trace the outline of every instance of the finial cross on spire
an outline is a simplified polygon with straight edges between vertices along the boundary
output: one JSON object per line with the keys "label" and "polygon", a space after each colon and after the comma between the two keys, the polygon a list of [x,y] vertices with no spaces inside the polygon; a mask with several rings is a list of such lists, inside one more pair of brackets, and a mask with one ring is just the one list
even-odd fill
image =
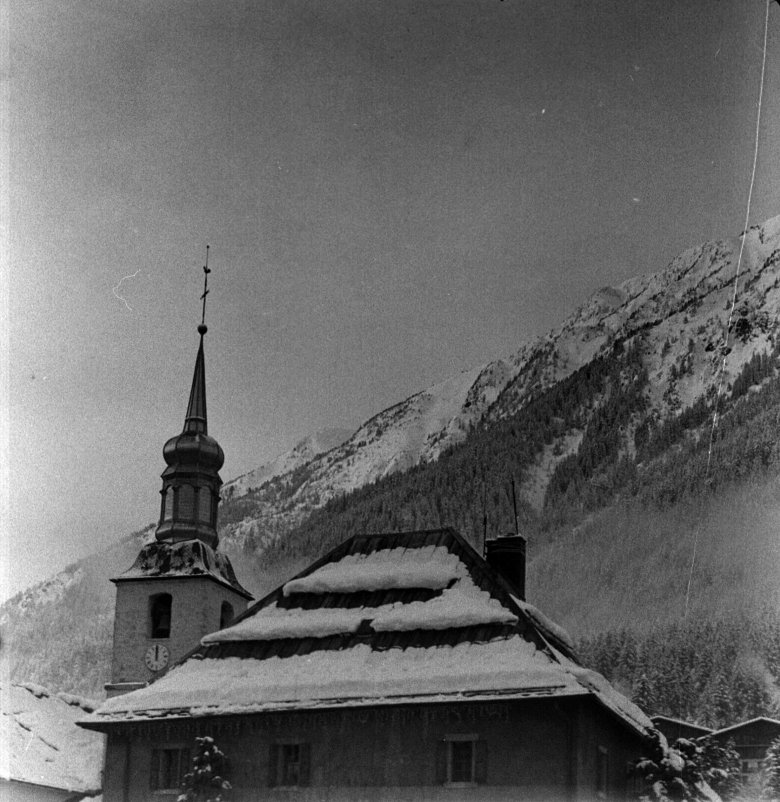
{"label": "finial cross on spire", "polygon": [[211,271],[208,266],[209,246],[207,243],[206,248],[206,263],[203,268],[204,274],[204,290],[201,296],[202,302],[202,320],[198,330],[201,335],[205,334],[207,330],[205,323],[206,299],[209,292],[208,287],[208,275]]}

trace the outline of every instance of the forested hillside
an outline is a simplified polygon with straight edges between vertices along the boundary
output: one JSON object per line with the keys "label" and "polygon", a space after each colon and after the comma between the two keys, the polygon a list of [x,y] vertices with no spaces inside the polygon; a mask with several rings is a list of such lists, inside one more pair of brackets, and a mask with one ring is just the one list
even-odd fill
{"label": "forested hillside", "polygon": [[767,606],[758,618],[737,614],[729,619],[709,620],[686,620],[639,635],[629,630],[613,631],[579,642],[579,654],[586,663],[604,675],[646,711],[695,722],[715,729],[763,715],[776,715],[780,710],[780,618],[775,606]]}
{"label": "forested hillside", "polygon": [[437,461],[394,475],[329,502],[286,536],[265,548],[261,562],[270,565],[289,558],[316,556],[356,532],[454,526],[479,546],[486,532],[489,538],[514,530],[511,494],[511,478],[521,484],[543,450],[560,446],[577,427],[583,430],[577,449],[556,464],[540,512],[520,499],[520,527],[537,545],[553,543],[572,526],[581,526],[589,515],[606,508],[629,504],[651,517],[674,503],[704,495],[703,505],[724,484],[733,485],[743,478],[757,479],[772,474],[780,455],[777,433],[780,422],[780,381],[777,349],[759,356],[760,372],[749,362],[732,387],[718,401],[718,423],[713,431],[711,424],[716,397],[702,399],[677,415],[661,420],[645,415],[647,374],[641,362],[641,338],[636,338],[626,347],[618,343],[609,356],[598,358],[527,405],[522,412],[491,425],[475,428],[464,442],[451,448]]}

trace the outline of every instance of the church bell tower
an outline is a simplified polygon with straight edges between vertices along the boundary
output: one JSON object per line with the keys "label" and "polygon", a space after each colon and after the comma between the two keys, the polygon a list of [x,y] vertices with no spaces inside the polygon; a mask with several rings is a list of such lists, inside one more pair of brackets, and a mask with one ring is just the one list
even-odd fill
{"label": "church bell tower", "polygon": [[155,539],[144,546],[132,566],[121,575],[112,579],[117,589],[111,682],[105,686],[109,697],[141,687],[162,674],[171,665],[199,644],[202,637],[227,625],[235,615],[244,611],[251,596],[237,581],[229,558],[218,550],[217,517],[221,479],[218,473],[224,462],[224,454],[218,442],[208,434],[206,403],[204,340],[206,334],[205,311],[209,272],[207,256],[204,272],[203,315],[198,330],[200,340],[183,430],[164,444],[163,455],[167,468],[162,472],[161,507]]}

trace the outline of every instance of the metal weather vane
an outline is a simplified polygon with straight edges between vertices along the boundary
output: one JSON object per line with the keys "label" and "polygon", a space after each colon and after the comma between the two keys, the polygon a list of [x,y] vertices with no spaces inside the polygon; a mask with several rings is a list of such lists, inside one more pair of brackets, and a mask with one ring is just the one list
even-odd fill
{"label": "metal weather vane", "polygon": [[199,330],[201,334],[205,333],[206,328],[205,321],[206,299],[209,292],[208,287],[208,275],[211,271],[208,266],[209,246],[207,243],[206,248],[206,262],[203,267],[204,275],[204,290],[201,296],[202,304],[202,318]]}

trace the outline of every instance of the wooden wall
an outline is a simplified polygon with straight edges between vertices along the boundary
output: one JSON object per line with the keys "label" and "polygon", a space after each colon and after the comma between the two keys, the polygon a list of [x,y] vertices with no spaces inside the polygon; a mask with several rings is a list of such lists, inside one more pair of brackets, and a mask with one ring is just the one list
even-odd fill
{"label": "wooden wall", "polygon": [[[175,745],[192,747],[196,735],[210,734],[231,761],[232,802],[281,799],[398,802],[417,800],[532,800],[536,802],[567,800],[625,799],[630,784],[626,775],[627,762],[635,760],[641,751],[640,740],[587,696],[559,699],[452,703],[335,709],[312,712],[280,712],[176,723],[146,723],[109,737],[104,788],[104,802],[159,802],[166,797],[148,788],[152,748]],[[444,738],[471,733],[487,744],[486,783],[462,789],[444,785],[437,769],[437,753]],[[273,774],[269,763],[274,744],[295,740],[310,744],[309,786],[291,789],[268,786]],[[598,793],[599,753],[606,753],[608,794],[603,796]]]}

